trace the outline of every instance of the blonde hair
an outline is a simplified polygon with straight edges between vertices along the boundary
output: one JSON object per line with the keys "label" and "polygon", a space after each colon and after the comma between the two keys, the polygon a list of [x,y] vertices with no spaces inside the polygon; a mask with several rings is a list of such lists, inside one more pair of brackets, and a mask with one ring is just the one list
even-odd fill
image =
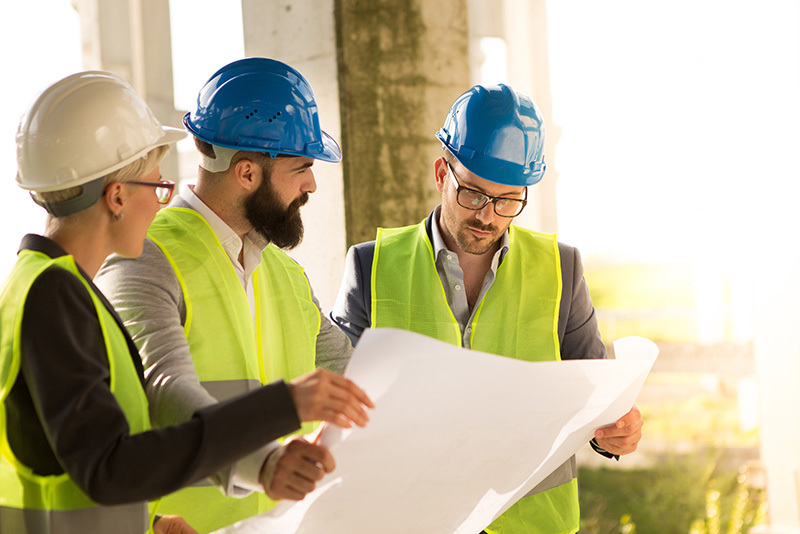
{"label": "blonde hair", "polygon": [[[103,178],[102,186],[103,190],[112,182],[121,182],[132,181],[153,171],[161,162],[166,155],[169,149],[169,145],[161,145],[151,150],[144,156],[132,162],[125,166],[110,173]],[[35,195],[44,202],[52,204],[67,201],[80,195],[84,189],[83,185],[77,186],[58,191],[44,192],[34,192]]]}
{"label": "blonde hair", "polygon": [[[160,165],[169,150],[169,145],[161,145],[150,150],[146,155],[111,173],[102,178],[102,190],[104,191],[107,186],[114,182],[124,183],[128,181],[133,181],[151,172]],[[83,193],[84,185],[80,185],[59,191],[43,192],[31,192],[34,198],[50,204],[55,204],[73,199]],[[48,212],[46,223],[46,230],[52,231],[58,228],[65,228],[73,225],[85,217],[87,210],[83,209],[75,213],[64,216],[55,216]]]}

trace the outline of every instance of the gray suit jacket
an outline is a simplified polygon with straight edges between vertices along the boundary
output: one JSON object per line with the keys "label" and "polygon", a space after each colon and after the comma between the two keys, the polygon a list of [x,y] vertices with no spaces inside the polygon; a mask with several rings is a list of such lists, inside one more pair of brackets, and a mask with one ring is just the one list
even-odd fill
{"label": "gray suit jacket", "polygon": [[[558,330],[562,359],[597,359],[606,357],[606,350],[599,333],[596,315],[583,274],[583,269],[579,252],[576,248],[560,243],[559,248],[563,286],[559,315]],[[329,317],[349,336],[354,345],[364,329],[369,327],[371,310],[371,272],[375,246],[375,241],[370,241],[353,246],[348,251],[343,281],[335,304]],[[432,215],[425,219],[429,237],[431,236]]]}

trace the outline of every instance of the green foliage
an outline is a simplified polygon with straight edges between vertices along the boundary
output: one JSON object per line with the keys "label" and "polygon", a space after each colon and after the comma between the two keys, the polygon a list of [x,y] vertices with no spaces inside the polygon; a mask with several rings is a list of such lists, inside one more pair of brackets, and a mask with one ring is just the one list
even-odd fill
{"label": "green foliage", "polygon": [[744,477],[734,472],[718,471],[715,458],[677,457],[666,459],[660,466],[649,469],[633,470],[609,469],[581,469],[579,475],[581,510],[581,534],[701,534],[745,534],[750,527],[764,520],[764,497],[761,491],[748,488]]}
{"label": "green foliage", "polygon": [[690,442],[696,445],[722,448],[731,446],[742,447],[757,447],[759,443],[759,429],[745,431],[740,428],[737,395],[733,382],[720,379],[719,391],[706,391],[700,385],[703,375],[696,373],[651,373],[647,379],[642,394],[636,404],[646,422],[646,440],[653,442]]}
{"label": "green foliage", "polygon": [[665,263],[661,264],[639,263],[606,263],[588,262],[584,273],[598,316],[599,328],[604,339],[611,340],[630,335],[639,335],[658,341],[668,341],[689,342],[695,340],[696,334],[694,311],[694,283],[691,263]]}
{"label": "green foliage", "polygon": [[651,309],[655,307],[692,307],[694,303],[692,267],[690,263],[674,263],[652,264],[648,263],[600,264],[587,262],[584,275],[596,308],[603,309]]}

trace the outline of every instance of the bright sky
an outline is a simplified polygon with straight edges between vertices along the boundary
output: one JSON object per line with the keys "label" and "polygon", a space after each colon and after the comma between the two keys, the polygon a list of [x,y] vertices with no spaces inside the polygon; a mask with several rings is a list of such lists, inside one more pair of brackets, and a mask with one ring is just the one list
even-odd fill
{"label": "bright sky", "polygon": [[[243,38],[241,0],[170,0],[173,64],[175,72],[174,81],[175,102],[178,109],[187,110],[194,106],[198,91],[215,70],[207,71],[209,64],[215,68],[244,57],[244,42]],[[219,37],[211,39],[197,39],[203,35],[214,35]],[[214,15],[209,19],[209,13]]]}
{"label": "bright sky", "polygon": [[81,42],[78,16],[68,0],[27,0],[23,2],[12,2],[3,6],[4,16],[0,18],[0,72],[5,73],[1,91],[3,104],[0,108],[0,214],[4,229],[0,234],[0,275],[3,279],[13,264],[20,239],[27,232],[39,232],[43,231],[44,211],[33,203],[26,192],[16,186],[15,132],[21,115],[26,111],[36,94],[55,80],[81,70]]}
{"label": "bright sky", "polygon": [[630,256],[670,258],[693,255],[699,248],[719,258],[730,254],[758,232],[776,230],[765,222],[777,206],[773,188],[796,199],[798,166],[793,159],[798,150],[798,98],[800,94],[797,1],[769,0],[758,2],[720,0],[616,1],[562,0],[547,2],[554,120],[563,130],[555,161],[560,177],[558,188],[561,238],[579,245],[585,254],[615,251]]}

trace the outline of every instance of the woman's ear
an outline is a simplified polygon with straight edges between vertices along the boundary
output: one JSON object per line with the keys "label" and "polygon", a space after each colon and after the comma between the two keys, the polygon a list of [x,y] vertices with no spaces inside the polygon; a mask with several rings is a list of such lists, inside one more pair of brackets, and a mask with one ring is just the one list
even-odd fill
{"label": "woman's ear", "polygon": [[118,219],[122,213],[127,199],[125,188],[123,186],[120,182],[111,182],[106,188],[101,201],[105,202],[106,206],[109,210],[113,218]]}

